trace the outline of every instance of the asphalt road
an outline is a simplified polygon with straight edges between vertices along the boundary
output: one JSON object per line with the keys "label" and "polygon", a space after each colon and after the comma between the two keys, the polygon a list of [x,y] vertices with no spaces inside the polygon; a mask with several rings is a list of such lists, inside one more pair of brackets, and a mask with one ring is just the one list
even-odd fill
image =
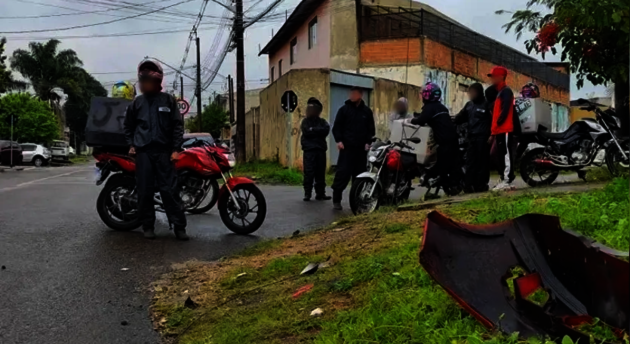
{"label": "asphalt road", "polygon": [[[88,165],[75,167],[45,168],[0,173],[0,266],[0,344],[25,343],[49,344],[64,343],[116,344],[159,343],[159,337],[153,330],[148,315],[149,296],[148,289],[151,282],[169,269],[171,265],[192,259],[213,260],[232,254],[263,239],[290,235],[296,230],[306,230],[328,224],[349,211],[333,212],[330,202],[302,202],[300,187],[262,186],[268,205],[267,220],[261,229],[251,236],[232,235],[223,225],[215,208],[205,215],[189,215],[189,232],[192,240],[188,242],[177,242],[165,224],[157,224],[158,240],[146,241],[139,231],[127,233],[114,232],[103,225],[95,210],[96,198],[101,188],[94,185],[93,168]],[[413,197],[419,197],[421,190],[415,190]]]}

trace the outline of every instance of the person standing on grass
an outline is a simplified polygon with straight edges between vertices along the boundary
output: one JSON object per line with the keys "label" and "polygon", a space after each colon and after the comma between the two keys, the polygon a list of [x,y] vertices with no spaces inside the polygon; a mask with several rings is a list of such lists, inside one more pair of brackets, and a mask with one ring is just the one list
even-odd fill
{"label": "person standing on grass", "polygon": [[303,183],[304,189],[304,201],[311,201],[313,186],[315,187],[316,200],[329,200],[332,198],[326,195],[325,190],[326,186],[325,175],[327,159],[327,137],[330,131],[329,123],[324,119],[320,117],[323,107],[320,101],[315,98],[310,98],[307,103],[306,114],[306,118],[302,120],[301,127],[302,134],[301,139],[301,144],[303,152],[303,157],[304,179]]}
{"label": "person standing on grass", "polygon": [[493,189],[493,191],[509,190],[514,188],[512,183],[515,178],[514,167],[514,156],[517,143],[517,137],[520,133],[520,121],[514,111],[514,104],[515,98],[512,90],[507,86],[506,81],[508,73],[506,68],[499,66],[495,66],[488,75],[491,80],[493,85],[498,93],[493,107],[491,133],[495,141],[497,152],[497,164],[498,170],[501,180]]}
{"label": "person standing on grass", "polygon": [[367,153],[375,133],[375,125],[372,111],[365,103],[362,98],[363,92],[361,88],[353,87],[350,92],[350,97],[339,110],[336,116],[332,130],[339,154],[334,181],[332,186],[333,192],[333,206],[335,210],[342,210],[341,202],[342,200],[342,194],[349,182],[359,174],[365,172],[367,163]]}
{"label": "person standing on grass", "polygon": [[492,114],[487,107],[483,86],[479,83],[474,83],[467,90],[469,100],[462,109],[455,117],[455,123],[460,124],[467,123],[468,145],[465,166],[466,173],[465,178],[465,192],[483,192],[488,191],[490,174],[489,166],[490,154],[489,139],[491,136]]}
{"label": "person standing on grass", "polygon": [[159,62],[148,59],[141,62],[138,67],[138,76],[141,95],[135,98],[133,102],[128,106],[124,122],[125,137],[130,147],[129,154],[136,156],[136,175],[138,198],[138,215],[142,225],[145,238],[152,239],[156,237],[154,232],[155,218],[154,199],[155,185],[159,190],[169,222],[173,227],[176,237],[181,240],[189,240],[185,230],[187,224],[178,189],[174,161],[178,159],[178,155],[183,139],[184,129],[183,120],[174,97],[162,91],[163,70]]}

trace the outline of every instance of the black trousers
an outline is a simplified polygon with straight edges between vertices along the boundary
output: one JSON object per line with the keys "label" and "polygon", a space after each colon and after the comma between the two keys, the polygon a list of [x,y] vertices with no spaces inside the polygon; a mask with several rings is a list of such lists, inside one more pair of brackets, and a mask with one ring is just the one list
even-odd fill
{"label": "black trousers", "polygon": [[436,174],[440,176],[445,185],[451,185],[460,182],[462,177],[461,172],[461,167],[462,161],[460,161],[460,154],[457,145],[453,144],[454,145],[439,145],[437,149],[437,157],[436,166],[434,167]]}
{"label": "black trousers", "polygon": [[336,170],[335,176],[332,187],[333,191],[333,203],[340,203],[342,199],[342,194],[351,179],[353,180],[358,175],[366,171],[367,163],[367,153],[365,149],[347,148],[340,150]]}
{"label": "black trousers", "polygon": [[169,223],[173,225],[174,229],[185,229],[186,225],[186,220],[184,211],[182,207],[177,182],[177,177],[174,165],[170,158],[170,153],[162,151],[138,151],[136,158],[136,175],[138,198],[138,206],[139,216],[144,229],[150,229],[154,228],[155,219],[154,198],[156,184],[160,193],[163,204]]}
{"label": "black trousers", "polygon": [[480,192],[487,191],[490,178],[490,170],[489,166],[490,162],[490,148],[487,137],[482,137],[476,138],[474,137],[469,139],[469,145],[466,158],[465,167],[466,173],[465,178],[466,192]]}
{"label": "black trousers", "polygon": [[514,157],[517,145],[517,138],[511,133],[504,133],[502,134],[495,135],[497,153],[495,158],[498,172],[502,181],[511,182],[515,179],[514,166],[515,161]]}
{"label": "black trousers", "polygon": [[327,156],[326,157],[327,152],[323,150],[309,150],[303,152],[303,159],[304,179],[303,184],[305,195],[311,195],[314,186],[316,195],[321,196],[325,195],[326,182],[325,179]]}

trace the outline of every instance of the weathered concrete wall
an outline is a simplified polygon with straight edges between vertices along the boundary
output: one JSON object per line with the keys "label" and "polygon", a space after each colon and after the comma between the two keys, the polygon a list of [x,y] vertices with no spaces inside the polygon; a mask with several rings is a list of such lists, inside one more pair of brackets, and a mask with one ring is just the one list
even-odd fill
{"label": "weathered concrete wall", "polygon": [[[277,160],[284,166],[291,165],[298,168],[302,168],[302,153],[300,143],[301,136],[300,125],[305,115],[306,104],[310,97],[317,97],[323,105],[322,117],[328,119],[329,71],[320,69],[295,69],[284,75],[260,93],[260,148],[259,159]],[[292,90],[298,95],[298,106],[289,118],[282,109],[280,103],[281,96],[288,90]]]}
{"label": "weathered concrete wall", "polygon": [[408,85],[391,80],[383,79],[375,79],[375,87],[372,93],[371,101],[371,105],[374,116],[377,137],[383,140],[387,139],[389,135],[388,121],[389,117],[393,112],[394,103],[401,97],[407,97],[409,101],[409,108],[411,112],[420,110],[422,103],[418,96],[420,89],[418,86]]}
{"label": "weathered concrete wall", "polygon": [[359,54],[358,31],[356,7],[356,2],[353,0],[335,0],[330,3],[331,11],[331,31],[330,68],[345,71],[357,72],[359,65]]}
{"label": "weathered concrete wall", "polygon": [[251,108],[245,115],[246,137],[246,161],[254,160],[258,159],[258,156],[260,148],[260,128],[259,124],[260,120],[260,106]]}
{"label": "weathered concrete wall", "polygon": [[403,83],[407,83],[412,85],[421,86],[425,84],[425,66],[417,64],[415,65],[410,65],[408,69],[406,66],[396,66],[360,67],[360,74],[368,75],[377,78],[384,78]]}

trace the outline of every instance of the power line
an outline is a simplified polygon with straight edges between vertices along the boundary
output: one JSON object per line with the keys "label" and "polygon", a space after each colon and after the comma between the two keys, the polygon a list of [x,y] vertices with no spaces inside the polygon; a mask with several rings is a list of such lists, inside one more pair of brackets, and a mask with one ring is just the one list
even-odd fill
{"label": "power line", "polygon": [[30,30],[18,31],[10,31],[0,32],[0,34],[11,34],[34,33],[42,32],[59,31],[63,31],[82,28],[90,27],[109,24],[126,20],[135,18],[154,13],[161,11],[161,10],[187,3],[196,0],[185,0],[174,4],[170,5],[151,11],[138,14],[133,16],[125,17],[104,22],[90,24],[80,25],[70,27],[51,29]]}
{"label": "power line", "polygon": [[[182,29],[178,30],[168,29],[169,30],[126,33],[100,34],[86,35],[77,35],[55,36],[50,36],[40,37],[36,36],[26,37],[7,37],[8,40],[19,41],[32,41],[56,39],[75,39],[98,38],[118,37],[139,36],[148,35],[167,34],[180,33],[190,31],[187,29]],[[218,26],[213,25],[211,26],[204,26],[204,28],[197,31],[206,31],[213,30]]]}
{"label": "power line", "polygon": [[[199,11],[197,19],[193,25],[192,29],[191,29],[185,50],[184,55],[181,62],[180,71],[185,65],[193,38],[197,35],[198,28],[204,15],[208,2],[208,0],[204,0]],[[173,88],[177,90],[177,85],[180,74],[178,73],[175,78],[175,80],[173,83]]]}
{"label": "power line", "polygon": [[[82,11],[71,13],[65,13],[44,15],[30,16],[6,16],[0,17],[0,19],[26,19],[47,18],[51,17],[72,16],[88,14],[95,14],[118,10],[142,5],[138,4],[133,4],[131,5],[121,6],[117,8],[111,8],[103,10],[89,11]],[[166,0],[156,0],[149,3],[163,2]],[[31,3],[33,2],[28,2]]]}

